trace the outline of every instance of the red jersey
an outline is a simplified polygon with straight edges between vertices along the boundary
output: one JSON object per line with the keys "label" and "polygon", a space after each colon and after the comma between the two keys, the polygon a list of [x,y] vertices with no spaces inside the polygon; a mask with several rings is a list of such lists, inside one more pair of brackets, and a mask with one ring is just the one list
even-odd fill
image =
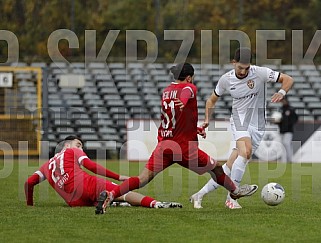
{"label": "red jersey", "polygon": [[113,190],[116,184],[113,183],[105,179],[92,175],[87,174],[81,167],[82,166],[95,174],[114,179],[119,180],[119,175],[90,160],[82,150],[78,148],[68,148],[63,150],[41,166],[35,173],[26,180],[25,185],[25,190],[27,205],[33,206],[33,194],[34,186],[47,179],[49,183],[55,190],[66,202],[70,206],[94,206],[99,195],[103,190]]}
{"label": "red jersey", "polygon": [[34,172],[39,175],[42,180],[47,179],[49,183],[66,202],[72,201],[76,190],[75,189],[79,187],[82,188],[83,181],[90,175],[80,168],[83,159],[88,158],[86,154],[80,149],[76,148],[69,148],[58,153],[48,161],[40,167],[38,171]]}
{"label": "red jersey", "polygon": [[[172,82],[169,86],[165,88],[162,94],[161,107],[161,123],[158,130],[158,141],[172,140],[180,144],[185,144],[191,141],[198,141],[197,134],[198,111],[197,110],[197,101],[196,97],[197,93],[197,89],[195,85],[190,83],[176,83]],[[174,99],[177,98],[181,100],[187,97],[182,97],[182,93],[184,90],[185,94],[187,89],[190,93],[190,97],[182,110],[174,104]]]}
{"label": "red jersey", "polygon": [[33,205],[33,190],[34,186],[42,181],[47,179],[49,183],[55,190],[66,202],[70,206],[86,206],[94,205],[97,199],[99,194],[103,190],[112,189],[115,185],[105,179],[90,175],[84,171],[81,167],[82,166],[96,174],[114,179],[119,180],[119,175],[113,172],[90,160],[82,150],[77,148],[68,148],[63,150],[41,166],[33,175],[28,178],[25,184],[25,192],[27,201],[27,205]]}
{"label": "red jersey", "polygon": [[[163,90],[162,97],[161,122],[158,131],[158,143],[149,160],[145,167],[149,170],[158,173],[174,163],[176,163],[197,173],[202,174],[211,170],[215,167],[216,161],[204,152],[198,148],[197,127],[198,118],[196,94],[197,96],[197,90],[196,86],[190,83],[171,83],[168,87]],[[175,99],[179,99],[184,105],[182,110],[179,105],[175,105]]]}

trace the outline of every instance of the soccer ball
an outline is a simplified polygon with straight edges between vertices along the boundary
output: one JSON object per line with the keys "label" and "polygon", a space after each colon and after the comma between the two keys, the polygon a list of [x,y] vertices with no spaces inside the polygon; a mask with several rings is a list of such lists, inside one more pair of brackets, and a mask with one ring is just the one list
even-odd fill
{"label": "soccer ball", "polygon": [[280,184],[272,182],[273,183],[269,183],[264,186],[261,192],[261,197],[266,204],[270,206],[275,206],[279,204],[284,200],[285,196],[285,191],[283,187]]}

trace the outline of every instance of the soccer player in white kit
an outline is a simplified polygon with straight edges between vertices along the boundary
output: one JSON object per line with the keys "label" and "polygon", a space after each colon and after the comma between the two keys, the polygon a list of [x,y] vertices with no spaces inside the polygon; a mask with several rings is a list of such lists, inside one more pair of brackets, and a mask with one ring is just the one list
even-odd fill
{"label": "soccer player in white kit", "polygon": [[[266,90],[266,83],[271,82],[278,82],[282,84],[281,89],[271,97],[271,102],[280,102],[293,85],[293,79],[288,75],[278,72],[266,67],[251,65],[251,59],[252,55],[250,48],[241,47],[236,50],[234,58],[232,61],[234,68],[228,72],[221,76],[213,93],[208,99],[206,103],[205,118],[203,125],[204,128],[208,127],[210,118],[214,107],[220,96],[227,92],[233,97],[232,112],[230,120],[231,128],[236,145],[231,154],[229,159],[223,166],[224,171],[233,180],[236,185],[239,185],[244,174],[246,166],[255,150],[257,149],[263,137],[265,128],[265,112]],[[219,186],[214,180],[210,179],[204,187],[198,192],[191,196],[190,201],[194,204],[194,208],[202,208],[201,204],[203,196],[219,187]],[[227,196],[225,204],[228,208],[233,209],[242,208],[237,201]]]}

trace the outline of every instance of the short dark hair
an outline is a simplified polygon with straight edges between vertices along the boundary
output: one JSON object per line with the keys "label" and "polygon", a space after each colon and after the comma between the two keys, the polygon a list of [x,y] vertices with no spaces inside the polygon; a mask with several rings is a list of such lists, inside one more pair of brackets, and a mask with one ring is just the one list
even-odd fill
{"label": "short dark hair", "polygon": [[84,142],[79,136],[75,135],[70,135],[68,136],[64,139],[58,142],[58,143],[55,149],[55,154],[61,151],[62,151],[62,150],[66,144],[67,143],[76,139],[78,139],[82,144],[84,147]]}
{"label": "short dark hair", "polygon": [[235,52],[234,59],[235,61],[240,63],[247,64],[252,62],[252,56],[251,49],[246,47],[239,47]]}
{"label": "short dark hair", "polygon": [[71,136],[67,136],[62,142],[63,142],[63,146],[67,141],[71,141],[76,139],[79,140],[84,146],[84,142],[79,136],[75,135],[69,135]]}
{"label": "short dark hair", "polygon": [[182,81],[186,79],[186,77],[191,76],[191,77],[194,76],[194,69],[192,65],[188,63],[179,63],[181,64],[177,64],[177,65],[170,68],[171,73],[174,75],[174,79]]}

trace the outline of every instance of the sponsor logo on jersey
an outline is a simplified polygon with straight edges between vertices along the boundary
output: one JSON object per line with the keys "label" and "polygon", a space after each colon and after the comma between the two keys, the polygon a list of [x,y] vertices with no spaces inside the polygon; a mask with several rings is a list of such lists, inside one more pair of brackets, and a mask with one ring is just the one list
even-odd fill
{"label": "sponsor logo on jersey", "polygon": [[247,86],[251,89],[255,88],[254,87],[254,81],[252,80],[248,80],[247,82]]}
{"label": "sponsor logo on jersey", "polygon": [[255,93],[254,93],[241,97],[234,97],[234,99],[240,100],[241,99],[248,98],[252,98],[257,96],[258,94],[258,92]]}
{"label": "sponsor logo on jersey", "polygon": [[269,79],[273,79],[275,75],[275,71],[271,71],[269,75]]}

